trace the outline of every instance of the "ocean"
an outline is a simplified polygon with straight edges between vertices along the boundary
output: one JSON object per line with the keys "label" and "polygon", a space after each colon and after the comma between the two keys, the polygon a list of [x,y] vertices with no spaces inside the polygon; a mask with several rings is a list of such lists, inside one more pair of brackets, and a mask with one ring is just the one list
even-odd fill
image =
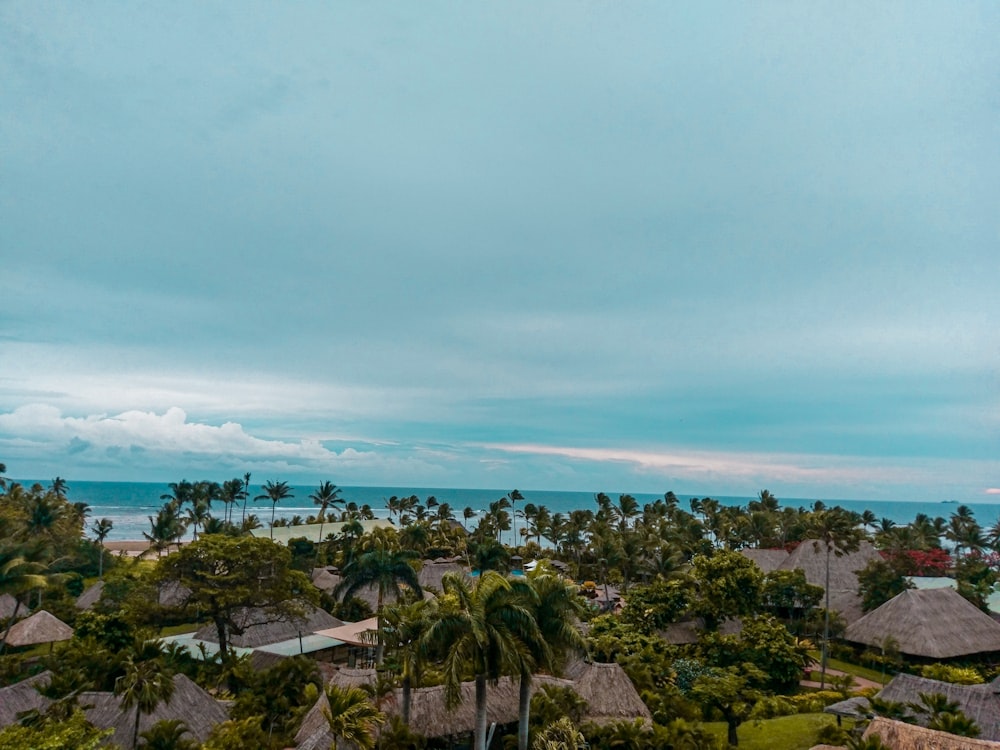
{"label": "ocean", "polygon": [[[154,516],[163,503],[161,496],[171,493],[168,484],[149,483],[77,481],[69,480],[67,494],[70,502],[85,502],[91,507],[88,526],[96,519],[107,518],[113,522],[113,529],[108,538],[115,540],[137,540],[150,529],[149,517]],[[510,490],[498,489],[364,487],[341,487],[344,501],[370,505],[378,517],[387,517],[386,500],[390,497],[416,495],[424,500],[431,495],[451,505],[458,520],[462,521],[462,510],[467,507],[482,511]],[[899,524],[908,523],[919,513],[947,518],[958,508],[958,503],[843,499],[824,501],[828,507],[836,505],[859,512],[870,509],[878,519],[887,518]],[[595,493],[568,491],[537,491],[521,490],[526,502],[546,506],[552,513],[583,509],[596,510]],[[304,518],[318,510],[308,496],[317,490],[315,485],[292,487],[293,496],[276,506],[276,517],[287,519],[297,514]],[[1000,519],[1000,502],[994,503],[968,503],[981,527],[988,528]],[[271,506],[269,501],[255,502],[247,501],[247,513],[254,512],[266,524],[270,518]],[[812,508],[814,499],[778,498],[782,506]],[[711,495],[723,505],[743,505],[756,498]],[[641,506],[662,498],[663,494],[632,493]],[[677,494],[686,510],[693,495]],[[251,495],[261,494],[260,485],[251,483]],[[16,480],[28,487],[37,480]],[[37,482],[48,487],[49,479]],[[618,494],[609,493],[614,501]]]}

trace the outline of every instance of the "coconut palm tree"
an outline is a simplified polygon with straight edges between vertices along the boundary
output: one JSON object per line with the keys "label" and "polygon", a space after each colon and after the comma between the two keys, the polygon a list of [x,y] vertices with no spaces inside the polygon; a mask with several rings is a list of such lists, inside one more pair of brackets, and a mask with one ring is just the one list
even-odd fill
{"label": "coconut palm tree", "polygon": [[527,592],[523,586],[516,591],[509,579],[492,570],[479,575],[476,586],[471,588],[463,576],[448,572],[442,579],[443,596],[439,601],[438,615],[424,637],[431,653],[443,654],[446,704],[452,707],[460,701],[462,676],[469,670],[475,675],[476,715],[473,750],[486,750],[487,696],[487,683],[495,684],[503,674],[520,674],[535,667],[525,642],[537,643],[542,638],[534,618],[533,603],[525,599]]}
{"label": "coconut palm tree", "polygon": [[334,596],[346,600],[363,587],[374,585],[377,590],[378,642],[376,654],[376,663],[382,665],[384,650],[383,628],[381,614],[386,595],[391,593],[398,599],[403,595],[399,584],[405,584],[418,598],[423,595],[416,571],[410,561],[416,559],[417,555],[411,550],[390,550],[384,544],[375,549],[364,553],[348,563],[343,570],[343,579],[334,591]]}
{"label": "coconut palm tree", "polygon": [[352,744],[361,750],[375,750],[375,728],[384,721],[385,717],[372,703],[365,691],[356,687],[342,688],[332,685],[325,688],[329,709],[324,709],[323,714],[334,737],[332,750],[336,750],[341,740]]}
{"label": "coconut palm tree", "polygon": [[151,714],[161,702],[169,701],[173,694],[174,684],[170,676],[163,670],[157,660],[135,661],[131,655],[126,658],[124,666],[124,674],[116,680],[114,692],[119,697],[122,710],[126,711],[135,706],[135,714],[132,747],[137,747],[141,714]]}
{"label": "coconut palm tree", "polygon": [[243,478],[244,486],[243,502],[241,524],[246,521],[246,503],[250,493],[250,487],[251,473],[246,471]]}
{"label": "coconut palm tree", "polygon": [[309,496],[320,509],[318,516],[320,524],[319,542],[323,542],[323,535],[322,533],[326,518],[326,512],[329,507],[333,506],[335,509],[344,503],[340,497],[342,490],[330,481],[322,481],[319,486],[318,489]]}
{"label": "coconut palm tree", "polygon": [[91,527],[91,530],[94,534],[99,553],[99,579],[103,581],[103,564],[104,550],[103,543],[112,530],[113,526],[113,522],[107,518],[102,518],[98,521],[95,521]]}
{"label": "coconut palm tree", "polygon": [[295,497],[286,481],[276,482],[269,480],[262,486],[263,494],[254,497],[254,502],[261,500],[269,500],[272,504],[272,512],[270,528],[270,538],[273,540],[274,519],[276,506],[280,501]]}
{"label": "coconut palm tree", "polygon": [[836,506],[829,509],[822,509],[811,513],[808,522],[808,532],[817,550],[822,546],[825,550],[825,596],[824,633],[821,660],[821,687],[825,687],[825,679],[828,659],[829,643],[830,597],[830,555],[842,556],[846,553],[857,551],[863,534],[859,528],[860,516]]}
{"label": "coconut palm tree", "polygon": [[0,594],[11,594],[15,601],[14,609],[0,643],[0,653],[3,653],[10,630],[17,618],[21,604],[21,597],[37,589],[44,589],[48,584],[48,566],[45,560],[47,551],[43,545],[34,543],[17,545],[6,540],[0,547]]}
{"label": "coconut palm tree", "polygon": [[242,480],[237,478],[224,481],[221,487],[219,496],[221,501],[225,504],[226,510],[226,518],[227,524],[232,522],[232,508],[241,501],[246,499],[247,494]]}
{"label": "coconut palm tree", "polygon": [[401,681],[401,720],[404,725],[409,725],[412,689],[415,681],[419,683],[426,660],[426,649],[424,637],[434,618],[436,600],[426,600],[422,599],[409,604],[399,604],[385,607],[383,614],[383,621],[386,625],[385,632],[386,644],[394,662],[398,665]]}
{"label": "coconut palm tree", "polygon": [[[532,607],[538,638],[534,640],[532,631],[522,634],[525,645],[530,649],[533,663],[555,673],[559,671],[568,652],[586,650],[585,641],[577,625],[586,610],[577,586],[569,582],[543,565],[529,573],[525,582],[533,595],[524,597]],[[520,672],[519,700],[518,750],[527,750],[530,709],[532,670],[527,668],[530,662],[524,661]]]}

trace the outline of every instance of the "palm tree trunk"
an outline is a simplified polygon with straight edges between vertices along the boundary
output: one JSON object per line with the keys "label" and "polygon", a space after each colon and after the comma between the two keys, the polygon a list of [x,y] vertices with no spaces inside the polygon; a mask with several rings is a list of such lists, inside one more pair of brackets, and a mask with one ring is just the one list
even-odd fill
{"label": "palm tree trunk", "polygon": [[825,602],[824,625],[824,632],[823,645],[821,659],[821,689],[825,689],[825,681],[828,659],[829,637],[830,609],[830,557],[831,549],[828,544],[827,547],[825,577]]}
{"label": "palm tree trunk", "polygon": [[521,674],[519,687],[518,722],[518,750],[527,750],[528,746],[528,734],[530,714],[531,684],[532,676],[531,672],[526,671]]}
{"label": "palm tree trunk", "polygon": [[487,708],[487,697],[486,674],[477,674],[475,677],[475,694],[476,712],[474,736],[474,750],[486,750]]}
{"label": "palm tree trunk", "polygon": [[6,649],[8,637],[11,629],[15,623],[20,606],[20,601],[18,597],[14,595],[15,605],[14,609],[3,636],[3,638],[0,642],[0,654],[4,653]]}
{"label": "palm tree trunk", "polygon": [[403,724],[409,726],[411,702],[411,679],[409,676],[405,676],[402,681],[402,697],[401,716]]}
{"label": "palm tree trunk", "polygon": [[132,745],[133,749],[138,747],[138,741],[140,718],[140,708],[137,700],[135,711],[135,718]]}

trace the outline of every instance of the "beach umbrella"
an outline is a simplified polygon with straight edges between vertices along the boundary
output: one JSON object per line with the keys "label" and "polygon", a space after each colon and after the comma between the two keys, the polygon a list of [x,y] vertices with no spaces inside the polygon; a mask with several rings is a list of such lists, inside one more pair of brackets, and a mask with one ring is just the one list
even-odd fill
{"label": "beach umbrella", "polygon": [[22,620],[11,627],[6,640],[8,646],[18,647],[69,640],[74,632],[72,628],[45,610],[40,610],[26,619]]}

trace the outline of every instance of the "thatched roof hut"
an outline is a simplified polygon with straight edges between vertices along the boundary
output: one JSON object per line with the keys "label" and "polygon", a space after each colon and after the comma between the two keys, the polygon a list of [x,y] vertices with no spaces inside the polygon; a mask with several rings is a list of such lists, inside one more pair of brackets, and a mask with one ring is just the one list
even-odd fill
{"label": "thatched roof hut", "polygon": [[618,663],[585,662],[579,659],[565,669],[565,677],[571,681],[571,686],[589,705],[585,720],[600,724],[623,720],[630,721],[640,717],[648,726],[652,719],[649,709],[643,702],[630,679]]}
{"label": "thatched roof hut", "polygon": [[52,672],[46,671],[15,684],[0,688],[0,728],[8,726],[18,721],[18,715],[30,711],[45,711],[53,701],[39,693],[37,688],[44,686],[48,683]]}
{"label": "thatched roof hut", "polygon": [[334,738],[329,729],[329,723],[325,714],[331,709],[325,691],[321,691],[317,701],[304,716],[299,729],[294,738],[295,747],[299,750],[329,750],[332,746]]}
{"label": "thatched roof hut", "polygon": [[[701,636],[705,631],[705,622],[701,617],[670,624],[659,631],[659,635],[668,643],[672,645],[688,645],[698,643]],[[720,623],[718,630],[721,635],[739,635],[742,630],[742,620],[738,618],[727,618]]]}
{"label": "thatched roof hut", "polygon": [[901,653],[909,655],[940,659],[1000,651],[1000,624],[974,606],[952,589],[906,590],[849,626],[843,636],[848,641],[879,647],[890,637],[895,640]]}
{"label": "thatched roof hut", "polygon": [[765,574],[773,571],[779,568],[789,558],[789,553],[784,549],[769,549],[745,548],[740,550],[740,554],[754,562]]}
{"label": "thatched roof hut", "polygon": [[[262,609],[243,609],[234,618],[243,632],[229,634],[231,645],[243,648],[256,648],[295,639],[300,635],[308,635],[317,631],[342,626],[343,622],[323,610],[308,604],[303,604],[304,614],[300,617],[280,618]],[[194,635],[195,639],[218,643],[218,634],[214,624],[209,624],[198,630]]]}
{"label": "thatched roof hut", "polygon": [[357,668],[341,667],[333,673],[327,684],[345,689],[353,687],[364,688],[372,687],[376,684],[377,678],[377,671],[373,668]]}
{"label": "thatched roof hut", "polygon": [[418,581],[422,589],[442,592],[442,580],[445,574],[451,572],[459,575],[468,574],[468,569],[456,562],[451,558],[441,558],[444,562],[424,560],[421,568],[418,572]]}
{"label": "thatched roof hut", "polygon": [[[831,593],[835,591],[858,591],[858,581],[856,572],[864,568],[872,561],[884,559],[870,542],[862,541],[857,551],[845,553],[838,557],[835,551],[830,554],[830,587]],[[827,551],[823,543],[817,540],[804,540],[787,556],[777,569],[788,570],[802,569],[808,582],[826,588],[826,573]]]}
{"label": "thatched roof hut", "polygon": [[[980,737],[989,740],[1000,741],[1000,698],[990,684],[970,685],[961,685],[938,681],[907,674],[899,674],[878,693],[877,697],[882,700],[907,704],[921,704],[920,694],[942,694],[948,701],[957,703],[961,711],[979,726],[981,731]],[[918,722],[925,717],[914,711],[913,716]]]}
{"label": "thatched roof hut", "polygon": [[341,583],[342,579],[336,569],[325,567],[317,567],[312,569],[311,579],[314,586],[327,594],[332,595],[337,586]]}
{"label": "thatched roof hut", "polygon": [[[159,721],[175,718],[184,722],[189,733],[199,742],[204,742],[214,726],[229,719],[225,708],[200,687],[182,674],[173,676],[174,692],[169,702],[162,703],[150,714],[140,715],[139,733],[146,731]],[[95,726],[102,729],[113,728],[114,732],[109,740],[127,750],[133,750],[132,738],[135,716],[134,709],[122,710],[119,698],[112,693],[104,692],[86,692],[81,694],[79,701],[85,708],[86,719]]]}
{"label": "thatched roof hut", "polygon": [[880,739],[884,745],[892,750],[1000,750],[1000,742],[958,736],[880,717],[876,717],[870,724],[863,735],[865,739],[876,737]]}
{"label": "thatched roof hut", "polygon": [[83,610],[89,610],[100,600],[104,587],[104,582],[99,580],[82,592],[80,596],[76,599],[75,604],[76,608]]}
{"label": "thatched roof hut", "polygon": [[45,610],[40,610],[29,617],[16,623],[10,628],[6,641],[9,646],[20,647],[69,640],[73,635],[74,629]]}
{"label": "thatched roof hut", "polygon": [[31,614],[31,608],[22,602],[19,606],[15,597],[8,593],[0,594],[0,621],[8,620],[12,617],[17,609],[17,618],[21,619]]}

